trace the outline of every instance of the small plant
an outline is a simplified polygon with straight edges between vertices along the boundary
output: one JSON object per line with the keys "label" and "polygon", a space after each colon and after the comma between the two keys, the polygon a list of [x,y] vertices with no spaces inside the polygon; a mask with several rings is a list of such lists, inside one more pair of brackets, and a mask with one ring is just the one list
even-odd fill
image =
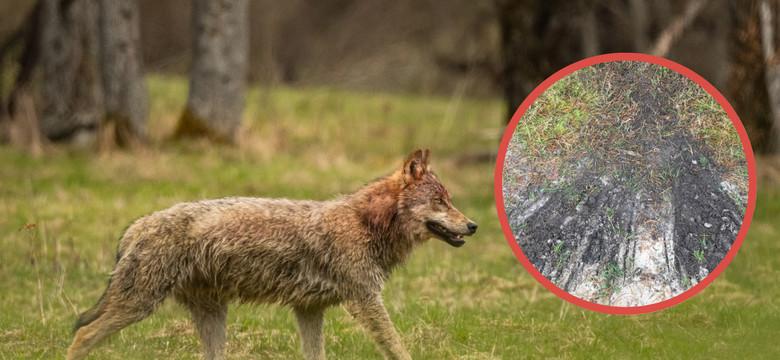
{"label": "small plant", "polygon": [[560,269],[566,261],[570,258],[571,254],[571,252],[569,251],[567,251],[561,255],[557,264],[556,265],[556,269]]}
{"label": "small plant", "polygon": [[609,264],[603,273],[603,275],[604,279],[609,281],[614,280],[622,276],[622,269],[615,264]]}
{"label": "small plant", "polygon": [[707,245],[706,234],[702,234],[702,236],[699,243],[700,244],[700,248],[699,249],[694,251],[694,256],[697,260],[699,263],[703,263],[705,255],[705,251],[703,250],[707,249]]}
{"label": "small plant", "polygon": [[555,246],[554,250],[554,254],[557,256],[559,255],[561,251],[563,246],[563,242],[561,241]]}
{"label": "small plant", "polygon": [[607,219],[611,222],[615,214],[615,209],[610,207],[607,207],[606,210]]}
{"label": "small plant", "polygon": [[700,264],[701,263],[704,261],[704,250],[700,249],[694,251],[694,256]]}
{"label": "small plant", "polygon": [[568,251],[562,252],[563,250],[563,243],[561,240],[554,248],[554,254],[558,259],[556,266],[557,269],[561,268],[566,261],[570,258],[572,252]]}
{"label": "small plant", "polygon": [[616,234],[624,239],[628,240],[632,239],[633,235],[630,231],[626,230],[623,229],[617,226],[613,226],[612,230],[613,230]]}
{"label": "small plant", "polygon": [[701,154],[699,160],[702,166],[703,167],[707,167],[708,163],[708,159],[702,155]]}
{"label": "small plant", "polygon": [[616,264],[612,264],[608,265],[606,269],[602,273],[602,280],[600,281],[599,288],[598,297],[602,298],[606,298],[617,292],[618,292],[622,289],[618,284],[618,279],[623,275],[622,269]]}
{"label": "small plant", "polygon": [[510,223],[510,227],[513,233],[517,234],[520,230],[524,230],[528,228],[529,227],[529,223],[528,222],[524,222],[519,224],[514,223]]}
{"label": "small plant", "polygon": [[658,176],[660,180],[664,183],[671,185],[676,182],[677,182],[681,169],[672,169],[671,167],[667,166],[668,167],[664,168]]}

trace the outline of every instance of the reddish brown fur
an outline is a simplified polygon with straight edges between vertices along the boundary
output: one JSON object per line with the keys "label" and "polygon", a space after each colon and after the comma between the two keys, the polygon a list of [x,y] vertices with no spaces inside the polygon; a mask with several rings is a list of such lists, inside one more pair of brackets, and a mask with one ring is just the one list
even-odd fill
{"label": "reddish brown fur", "polygon": [[76,335],[67,355],[69,359],[82,359],[100,339],[150,315],[171,295],[190,311],[200,333],[207,360],[224,358],[225,324],[228,303],[232,301],[274,303],[291,306],[296,316],[305,354],[308,359],[323,359],[322,317],[326,308],[342,303],[372,336],[387,358],[409,358],[382,304],[381,291],[393,268],[405,260],[415,246],[434,236],[456,246],[463,245],[460,236],[473,234],[477,226],[453,207],[449,194],[429,168],[429,152],[417,150],[406,159],[403,167],[389,176],[375,181],[355,193],[328,201],[298,201],[283,199],[229,198],[178,204],[170,208],[139,219],[130,226],[120,241],[116,265],[106,290],[96,306],[83,314],[76,325]]}

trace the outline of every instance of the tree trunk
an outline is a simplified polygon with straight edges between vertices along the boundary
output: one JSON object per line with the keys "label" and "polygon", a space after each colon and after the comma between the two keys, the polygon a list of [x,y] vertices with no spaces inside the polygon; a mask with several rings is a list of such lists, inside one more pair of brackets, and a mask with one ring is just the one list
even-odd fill
{"label": "tree trunk", "polygon": [[587,19],[578,22],[570,20],[583,12],[587,14],[591,11],[585,3],[575,3],[579,6],[574,6],[569,2],[554,0],[496,0],[501,38],[501,54],[503,66],[504,95],[508,105],[508,121],[533,89],[556,71],[582,58],[586,51],[593,52],[592,48],[583,48],[599,46],[596,38],[590,39],[586,45],[582,45],[583,29],[588,32],[587,36],[595,36],[595,29],[587,29]]}
{"label": "tree trunk", "polygon": [[501,56],[503,68],[503,79],[504,95],[507,105],[507,119],[510,120],[514,113],[531,90],[533,85],[524,80],[523,68],[529,65],[524,64],[524,60],[531,51],[535,38],[530,33],[531,24],[528,16],[522,16],[531,12],[529,2],[506,0],[497,2],[501,37]]}
{"label": "tree trunk", "polygon": [[105,123],[114,123],[114,141],[122,147],[138,141],[144,141],[146,137],[148,111],[149,107],[146,88],[144,83],[140,45],[139,13],[137,4],[135,0],[127,1],[100,1],[100,43],[102,70],[102,81],[105,111]]}
{"label": "tree trunk", "polygon": [[221,1],[201,0],[193,0],[193,60],[191,71],[188,102],[179,122],[176,132],[176,136],[204,136],[218,141],[233,142],[240,126],[244,105],[246,82],[245,78],[248,49],[248,27],[247,16],[248,2],[244,0],[225,0]]}
{"label": "tree trunk", "polygon": [[759,13],[757,3],[753,1],[747,3],[737,0],[731,0],[729,5],[733,23],[731,38],[731,60],[729,77],[727,85],[727,95],[730,102],[738,113],[745,127],[754,150],[760,153],[767,153],[771,148],[771,140],[772,118],[769,107],[769,101],[765,78],[765,70],[761,40]]}
{"label": "tree trunk", "polygon": [[775,16],[778,12],[777,3],[773,1],[761,0],[759,4],[759,8],[761,28],[761,35],[763,59],[763,64],[765,68],[765,79],[767,90],[769,108],[772,124],[770,138],[770,151],[775,152],[780,151],[780,60],[776,48],[776,36],[780,20]]}
{"label": "tree trunk", "polygon": [[[39,1],[31,9],[21,27],[0,46],[0,63],[4,62],[9,54],[14,52],[17,46],[21,47],[21,53],[17,61],[18,69],[7,99],[0,93],[0,143],[8,143],[32,150],[33,153],[40,153],[42,141],[33,99],[32,83],[34,70],[38,63],[40,44],[40,23],[41,5]],[[26,135],[20,137],[20,133]]]}
{"label": "tree trunk", "polygon": [[43,135],[54,141],[68,141],[77,143],[82,146],[92,144],[102,115],[102,95],[97,57],[98,11],[96,3],[91,0],[41,0],[41,42],[40,57],[42,70],[41,107],[40,129]]}

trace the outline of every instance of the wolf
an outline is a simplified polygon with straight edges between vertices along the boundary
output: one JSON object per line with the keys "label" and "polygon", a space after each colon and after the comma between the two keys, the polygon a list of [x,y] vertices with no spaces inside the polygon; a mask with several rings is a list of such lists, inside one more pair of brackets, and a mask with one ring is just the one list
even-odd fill
{"label": "wolf", "polygon": [[340,304],[364,327],[386,359],[411,359],[388,315],[382,299],[383,286],[394,268],[406,260],[414,248],[432,238],[437,238],[456,248],[465,244],[464,236],[475,234],[477,225],[454,207],[449,193],[429,167],[430,151],[417,149],[405,159],[402,167],[388,176],[375,180],[356,192],[327,201],[276,199],[237,197],[182,203],[138,219],[129,226],[119,241],[115,266],[109,277],[107,288],[94,307],[81,314],[75,326],[75,336],[66,358],[73,360],[84,358],[101,339],[149,316],[170,296],[189,311],[198,330],[206,359],[224,359],[228,304],[234,301],[245,303],[274,303],[291,307],[296,318],[305,359],[325,359],[322,331],[324,310]]}

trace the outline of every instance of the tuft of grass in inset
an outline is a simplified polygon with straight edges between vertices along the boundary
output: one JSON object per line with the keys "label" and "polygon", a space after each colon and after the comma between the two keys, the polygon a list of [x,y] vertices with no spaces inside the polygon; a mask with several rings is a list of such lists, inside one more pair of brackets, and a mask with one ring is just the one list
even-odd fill
{"label": "tuft of grass in inset", "polygon": [[705,259],[705,251],[707,248],[706,234],[702,234],[702,236],[699,242],[699,249],[694,250],[693,254],[696,259],[699,263],[703,263]]}
{"label": "tuft of grass in inset", "polygon": [[694,250],[694,256],[700,264],[701,263],[704,261],[705,254],[703,249],[697,249],[699,250]]}
{"label": "tuft of grass in inset", "polygon": [[602,299],[607,299],[613,294],[620,291],[622,289],[618,283],[623,274],[622,270],[617,264],[611,263],[602,271],[601,275],[601,279],[599,283],[599,290],[597,296]]}

